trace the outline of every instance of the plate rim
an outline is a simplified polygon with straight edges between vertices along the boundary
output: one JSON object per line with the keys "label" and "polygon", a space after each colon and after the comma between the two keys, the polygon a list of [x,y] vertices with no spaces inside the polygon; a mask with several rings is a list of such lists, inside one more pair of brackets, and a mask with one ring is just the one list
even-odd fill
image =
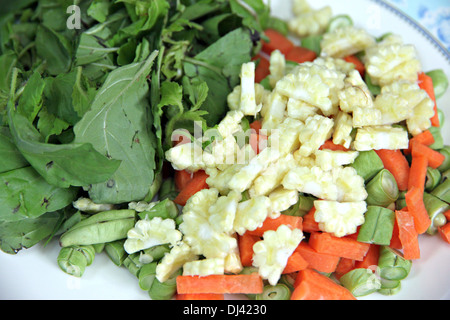
{"label": "plate rim", "polygon": [[417,20],[413,18],[409,15],[392,4],[387,2],[386,0],[368,0],[375,3],[383,7],[400,18],[402,19],[423,35],[443,56],[447,61],[450,65],[450,52],[433,34],[420,24]]}

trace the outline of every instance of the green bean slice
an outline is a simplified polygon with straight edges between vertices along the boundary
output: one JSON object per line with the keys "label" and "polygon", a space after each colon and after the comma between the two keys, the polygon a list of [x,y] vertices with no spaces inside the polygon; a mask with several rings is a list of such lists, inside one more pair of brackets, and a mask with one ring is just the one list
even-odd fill
{"label": "green bean slice", "polygon": [[82,277],[88,264],[88,260],[85,253],[79,247],[73,246],[71,247],[65,247],[61,248],[57,258],[57,263],[61,270],[70,275],[76,277]]}
{"label": "green bean slice", "polygon": [[395,220],[395,213],[391,210],[383,207],[375,206],[368,206],[367,211],[365,214],[365,222],[361,227],[359,231],[357,240],[361,242],[370,243],[380,245],[389,245],[391,241]]}
{"label": "green bean slice", "polygon": [[143,265],[140,270],[138,278],[139,278],[139,285],[141,289],[146,291],[150,290],[155,279],[156,275],[156,271],[157,263],[151,263],[149,264]]}
{"label": "green bean slice", "polygon": [[425,190],[430,191],[434,190],[439,184],[441,181],[441,172],[437,169],[436,169],[429,167],[427,170],[426,181],[425,186]]}
{"label": "green bean slice", "polygon": [[386,296],[390,296],[398,294],[401,289],[401,281],[395,280],[388,280],[380,278],[381,286],[382,287],[378,290],[378,294],[379,293]]}
{"label": "green bean slice", "polygon": [[270,285],[265,286],[263,290],[263,293],[259,294],[256,296],[256,300],[289,300],[291,296],[292,293],[288,286],[287,286],[283,284],[278,284],[274,286]]}
{"label": "green bean slice", "polygon": [[403,280],[408,276],[411,269],[412,261],[404,259],[400,252],[387,246],[380,246],[380,253],[378,265],[380,269],[380,277],[387,280]]}
{"label": "green bean slice", "polygon": [[366,183],[367,182],[374,178],[380,171],[384,169],[384,165],[381,159],[373,149],[369,151],[364,151],[360,152],[358,156],[355,160],[353,164],[349,165],[357,171],[358,175],[362,177]]}
{"label": "green bean slice", "polygon": [[105,248],[104,249],[106,253],[111,260],[115,265],[120,267],[123,263],[126,258],[127,258],[127,254],[124,248],[124,244],[125,240],[119,240],[111,242],[105,244]]}
{"label": "green bean slice", "polygon": [[182,274],[182,269],[180,269],[172,275],[169,279],[164,282],[160,282],[156,277],[152,283],[151,287],[148,292],[149,295],[152,300],[170,300],[175,294],[177,289],[176,278]]}
{"label": "green bean slice", "polygon": [[343,286],[349,290],[355,297],[360,297],[368,295],[373,293],[377,291],[381,288],[381,282],[376,276],[370,269],[362,268],[359,268],[352,270],[344,275],[339,280]]}
{"label": "green bean slice", "polygon": [[366,186],[366,190],[368,194],[366,201],[368,205],[378,206],[385,207],[389,205],[397,200],[399,196],[399,191],[397,183],[394,176],[386,169],[382,169]]}
{"label": "green bean slice", "polygon": [[448,180],[446,180],[437,186],[431,191],[431,195],[432,195],[447,203],[450,203],[450,180],[446,179]]}
{"label": "green bean slice", "polygon": [[432,222],[430,226],[427,231],[427,234],[434,235],[438,232],[438,227],[443,225],[441,224],[447,221],[446,220],[444,214],[450,208],[449,204],[446,203],[430,193],[424,192],[424,201],[425,207]]}
{"label": "green bean slice", "polygon": [[446,146],[438,151],[445,156],[445,159],[443,163],[438,169],[441,173],[446,172],[444,171],[450,170],[450,147],[448,146]]}
{"label": "green bean slice", "polygon": [[343,14],[335,16],[331,19],[327,29],[327,32],[331,32],[339,28],[351,26],[354,24],[352,19],[349,15]]}
{"label": "green bean slice", "polygon": [[426,73],[426,74],[432,78],[436,99],[440,98],[444,95],[447,90],[449,86],[449,82],[447,77],[443,70],[441,69],[436,69],[438,70],[433,70]]}

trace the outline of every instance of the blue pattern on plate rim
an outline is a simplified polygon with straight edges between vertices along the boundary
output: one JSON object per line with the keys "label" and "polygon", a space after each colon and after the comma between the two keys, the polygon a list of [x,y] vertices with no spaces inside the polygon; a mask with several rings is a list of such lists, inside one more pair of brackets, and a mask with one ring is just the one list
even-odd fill
{"label": "blue pattern on plate rim", "polygon": [[[438,40],[431,32],[427,30],[414,19],[393,5],[388,3],[384,0],[370,0],[376,3],[397,15],[412,26],[421,33],[431,42],[433,46],[441,52],[445,59],[450,62],[450,34],[449,28],[450,22],[450,9],[448,13],[448,18],[445,14],[441,19],[434,19],[434,26],[428,25],[429,29],[434,29],[437,35],[441,41]],[[423,18],[422,21],[430,21],[433,19],[424,20],[430,15],[431,11],[423,6],[421,6],[417,16]],[[398,0],[392,1],[401,4],[406,0]],[[442,42],[448,43],[449,48],[446,48]]]}

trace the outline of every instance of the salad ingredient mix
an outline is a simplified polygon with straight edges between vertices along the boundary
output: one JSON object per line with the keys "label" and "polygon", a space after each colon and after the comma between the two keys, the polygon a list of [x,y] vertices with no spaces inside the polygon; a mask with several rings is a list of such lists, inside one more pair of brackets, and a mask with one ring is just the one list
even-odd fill
{"label": "salad ingredient mix", "polygon": [[437,102],[449,86],[443,70],[423,70],[414,44],[405,44],[399,35],[388,34],[378,38],[353,24],[348,15],[334,15],[330,7],[314,9],[305,0],[293,0],[294,19],[286,22],[274,17],[263,0],[195,1],[111,1],[107,0],[79,1],[82,27],[68,29],[64,0],[23,0],[9,5],[0,17],[0,125],[0,145],[5,156],[0,164],[3,191],[0,200],[0,249],[11,255],[42,242],[58,239],[61,249],[56,261],[63,272],[81,278],[98,254],[105,252],[118,267],[128,268],[151,299],[222,300],[235,293],[259,300],[341,299],[350,300],[377,292],[384,295],[398,294],[415,261],[421,257],[419,238],[438,234],[449,244],[449,153],[440,131],[445,121]]}

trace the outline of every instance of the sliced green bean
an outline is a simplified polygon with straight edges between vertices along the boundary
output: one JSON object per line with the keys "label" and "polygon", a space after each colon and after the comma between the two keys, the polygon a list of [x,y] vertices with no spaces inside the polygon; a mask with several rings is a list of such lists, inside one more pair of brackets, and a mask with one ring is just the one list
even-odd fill
{"label": "sliced green bean", "polygon": [[134,253],[127,256],[126,257],[123,262],[123,264],[130,272],[132,274],[137,277],[139,277],[140,272],[142,265],[139,261],[139,253]]}
{"label": "sliced green bean", "polygon": [[141,289],[146,291],[150,290],[155,279],[156,275],[156,271],[157,263],[151,263],[149,264],[143,265],[140,270],[138,278],[139,278],[139,285]]}
{"label": "sliced green bean", "polygon": [[315,198],[314,198],[310,196],[306,196],[302,194],[299,195],[299,200],[297,203],[287,210],[282,213],[285,215],[293,216],[297,216],[301,217],[307,214],[314,206],[314,204]]}
{"label": "sliced green bean", "polygon": [[145,219],[147,216],[150,220],[155,217],[159,217],[163,219],[174,219],[179,215],[179,211],[177,206],[173,201],[169,199],[164,199],[166,200],[161,201],[155,205],[151,208],[142,212],[138,213],[138,215],[140,219]]}
{"label": "sliced green bean", "polygon": [[450,170],[450,147],[448,146],[446,146],[438,151],[445,156],[445,159],[443,163],[438,169],[441,173],[446,171],[449,170]]}
{"label": "sliced green bean", "polygon": [[450,179],[450,170],[446,170],[445,172],[442,172],[441,183],[445,182],[448,179]]}
{"label": "sliced green bean", "polygon": [[353,167],[357,171],[358,175],[362,177],[366,183],[367,182],[374,178],[380,171],[384,169],[383,162],[374,150],[369,150],[371,151],[366,151],[360,152],[357,158],[355,159],[354,163],[349,166]]}
{"label": "sliced green bean", "polygon": [[57,263],[61,270],[70,275],[77,277],[81,277],[84,273],[87,266],[91,265],[94,259],[95,255],[95,249],[91,246],[73,246],[69,247],[65,247],[61,248],[57,258]]}
{"label": "sliced green bean", "polygon": [[391,241],[393,231],[395,222],[395,213],[391,210],[383,207],[377,206],[368,206],[367,211],[365,214],[365,222],[361,227],[359,231],[357,240],[362,242],[380,245],[389,245]]}
{"label": "sliced green bean", "polygon": [[380,277],[387,280],[402,280],[406,278],[409,274],[412,266],[412,262],[403,258],[402,254],[398,251],[387,246],[380,246],[380,254],[378,264],[380,271]]}
{"label": "sliced green bean", "polygon": [[450,180],[448,179],[446,179],[446,180],[432,189],[431,194],[432,195],[447,203],[450,203]]}
{"label": "sliced green bean", "polygon": [[442,109],[438,108],[438,113],[439,123],[441,127],[444,127],[446,119],[445,114]]}
{"label": "sliced green bean", "polygon": [[256,295],[256,299],[255,300],[290,300],[291,295],[292,293],[288,286],[287,286],[283,284],[278,284],[274,286],[270,285],[265,286],[263,290],[263,293]]}
{"label": "sliced green bean", "polygon": [[377,292],[383,295],[390,296],[395,295],[399,293],[401,289],[401,281],[395,280],[388,280],[381,278],[380,280],[381,284],[381,288]]}
{"label": "sliced green bean", "polygon": [[449,82],[447,77],[443,70],[442,69],[438,69],[425,73],[432,78],[436,99],[440,98],[444,95],[447,90],[449,86]]}
{"label": "sliced green bean", "polygon": [[401,210],[407,207],[406,200],[406,195],[407,191],[403,191],[399,193],[399,196],[396,202],[396,210]]}
{"label": "sliced green bean", "polygon": [[81,221],[71,228],[60,237],[60,245],[64,247],[66,246],[79,245],[89,245],[101,243],[107,243],[126,238],[129,230],[134,227],[136,215],[135,210],[113,210],[99,213]]}
{"label": "sliced green bean", "polygon": [[120,266],[122,266],[123,262],[127,258],[127,254],[124,248],[124,241],[126,240],[118,240],[116,241],[110,242],[105,244],[105,252],[115,265]]}
{"label": "sliced green bean", "polygon": [[170,248],[169,244],[164,244],[162,245],[155,246],[144,250],[140,253],[139,261],[143,264],[146,264],[161,260],[164,256],[165,254],[170,252]]}
{"label": "sliced green bean", "polygon": [[398,200],[399,195],[399,191],[397,183],[394,176],[387,169],[383,169],[371,180],[367,183],[366,188],[368,195],[366,201],[368,205],[379,206],[385,207]]}
{"label": "sliced green bean", "polygon": [[336,16],[331,19],[329,24],[327,28],[327,32],[330,32],[335,30],[339,28],[351,26],[354,24],[352,19],[349,15],[343,14],[341,14]]}
{"label": "sliced green bean", "polygon": [[283,274],[280,278],[279,283],[282,284],[286,285],[292,292],[294,289],[295,278],[290,274]]}
{"label": "sliced green bean", "polygon": [[436,169],[429,167],[427,170],[426,181],[425,186],[425,190],[427,191],[431,191],[433,190],[440,184],[442,176],[440,171],[437,169]]}
{"label": "sliced green bean", "polygon": [[365,81],[367,86],[371,93],[375,96],[379,95],[381,92],[381,87],[377,85],[375,85],[372,81],[371,77],[369,76],[368,72],[366,72],[365,77]]}
{"label": "sliced green bean", "polygon": [[373,293],[377,291],[381,288],[381,282],[376,276],[370,269],[362,268],[358,268],[352,270],[344,275],[339,280],[343,286],[349,290],[355,297],[360,297],[368,295]]}
{"label": "sliced green bean", "polygon": [[447,221],[444,213],[450,209],[450,205],[435,196],[424,191],[424,204],[432,223],[431,224],[427,231],[428,234],[433,235],[437,234],[438,228],[446,224]]}
{"label": "sliced green bean", "polygon": [[174,180],[175,179],[167,179],[162,182],[159,192],[158,197],[160,201],[167,199],[169,199],[173,201],[177,196],[179,192],[176,187]]}
{"label": "sliced green bean", "polygon": [[93,244],[93,246],[95,250],[96,253],[100,253],[103,252],[103,251],[105,247],[105,243],[101,243],[97,244]]}
{"label": "sliced green bean", "polygon": [[163,176],[161,172],[157,174],[156,175],[153,183],[150,187],[149,192],[144,199],[144,201],[150,202],[154,200],[158,193],[161,187],[163,180]]}
{"label": "sliced green bean", "polygon": [[323,35],[317,35],[313,36],[309,36],[302,39],[301,42],[302,47],[306,48],[313,51],[318,55],[316,56],[320,56],[321,52],[321,42],[323,38]]}
{"label": "sliced green bean", "polygon": [[434,143],[431,145],[429,147],[434,150],[439,150],[443,148],[444,148],[444,141],[441,130],[441,127],[431,127],[429,130],[432,135],[433,135],[434,139]]}
{"label": "sliced green bean", "polygon": [[179,275],[182,275],[182,269],[180,269],[172,275],[169,279],[164,282],[160,282],[157,278],[155,278],[148,292],[151,299],[154,300],[170,300],[175,294],[177,289],[177,285],[176,280]]}

